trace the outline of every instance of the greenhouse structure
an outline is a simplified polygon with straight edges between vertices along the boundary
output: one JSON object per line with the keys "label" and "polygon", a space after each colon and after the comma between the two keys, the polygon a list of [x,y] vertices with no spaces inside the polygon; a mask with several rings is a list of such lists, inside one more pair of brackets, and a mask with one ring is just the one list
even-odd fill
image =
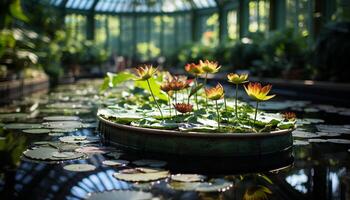
{"label": "greenhouse structure", "polygon": [[199,199],[286,200],[350,200],[350,81],[349,77],[350,35],[350,0],[2,0],[0,6],[0,199],[66,200],[149,199],[168,199],[195,200]]}

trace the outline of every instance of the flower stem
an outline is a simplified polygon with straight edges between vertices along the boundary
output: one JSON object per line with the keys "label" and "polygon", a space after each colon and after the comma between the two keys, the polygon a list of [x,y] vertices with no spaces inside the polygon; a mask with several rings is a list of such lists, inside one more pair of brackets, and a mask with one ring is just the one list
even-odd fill
{"label": "flower stem", "polygon": [[237,105],[238,91],[238,84],[236,84],[235,97],[235,111],[236,119],[238,119],[238,113],[237,108],[238,110]]}
{"label": "flower stem", "polygon": [[146,80],[149,88],[154,101],[156,104],[156,105],[160,112],[162,119],[164,118],[163,115],[162,111],[161,110],[159,104],[158,106],[158,102],[157,102],[152,90],[148,79]]}
{"label": "flower stem", "polygon": [[[198,102],[197,91],[195,94],[195,99],[197,110],[199,110]],[[195,79],[195,86],[197,89],[198,81],[198,77],[196,74]]]}
{"label": "flower stem", "polygon": [[259,101],[257,101],[256,104],[256,108],[255,113],[253,126],[255,126],[257,116],[258,106]]}
{"label": "flower stem", "polygon": [[[175,91],[175,104],[177,104],[177,91]],[[175,108],[175,114],[177,117],[177,110]]]}
{"label": "flower stem", "polygon": [[169,104],[168,102],[169,106],[170,117],[172,117],[172,114],[171,109],[172,111],[171,106],[171,100],[169,94],[168,96],[168,100]]}
{"label": "flower stem", "polygon": [[[204,83],[204,88],[206,88],[207,83],[207,79],[208,73],[206,73]],[[208,108],[208,98],[206,94],[206,101],[205,106],[207,110]]]}
{"label": "flower stem", "polygon": [[217,100],[215,101],[216,105],[217,116],[218,130],[220,130],[220,117],[218,105]]}

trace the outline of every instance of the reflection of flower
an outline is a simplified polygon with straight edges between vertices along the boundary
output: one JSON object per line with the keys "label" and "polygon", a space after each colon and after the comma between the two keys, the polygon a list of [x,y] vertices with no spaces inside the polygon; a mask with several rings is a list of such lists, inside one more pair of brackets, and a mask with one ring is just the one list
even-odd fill
{"label": "reflection of flower", "polygon": [[194,64],[196,63],[188,63],[190,64],[186,64],[185,69],[187,72],[197,76],[203,73],[202,67],[199,65]]}
{"label": "reflection of flower", "polygon": [[285,112],[283,113],[282,114],[283,118],[287,120],[292,120],[292,121],[296,119],[296,114],[293,112]]}
{"label": "reflection of flower", "polygon": [[207,73],[217,73],[220,68],[221,68],[218,64],[217,62],[213,62],[206,60],[204,62],[201,60],[200,59],[199,64],[204,72]]}
{"label": "reflection of flower", "polygon": [[148,80],[150,78],[156,73],[157,69],[158,68],[155,68],[151,65],[143,65],[145,66],[140,66],[136,68],[136,70],[138,78],[137,80]]}
{"label": "reflection of flower", "polygon": [[215,87],[211,88],[205,89],[205,92],[208,98],[212,100],[218,100],[224,97],[224,90],[221,84],[219,82]]}
{"label": "reflection of flower", "polygon": [[229,82],[236,84],[239,84],[246,83],[248,78],[248,74],[243,74],[229,73],[227,76]]}
{"label": "reflection of flower", "polygon": [[244,87],[246,92],[253,100],[260,101],[265,101],[270,99],[274,97],[276,95],[272,95],[268,96],[267,95],[270,91],[272,87],[273,86],[269,84],[263,87],[262,86],[260,83],[249,83],[247,87],[245,85]]}
{"label": "reflection of flower", "polygon": [[272,191],[268,188],[264,186],[259,185],[259,186],[248,188],[245,192],[243,196],[243,200],[269,200],[268,195],[272,194]]}
{"label": "reflection of flower", "polygon": [[174,104],[175,109],[179,112],[181,113],[185,113],[190,112],[193,110],[193,105],[184,103],[176,103],[178,104]]}

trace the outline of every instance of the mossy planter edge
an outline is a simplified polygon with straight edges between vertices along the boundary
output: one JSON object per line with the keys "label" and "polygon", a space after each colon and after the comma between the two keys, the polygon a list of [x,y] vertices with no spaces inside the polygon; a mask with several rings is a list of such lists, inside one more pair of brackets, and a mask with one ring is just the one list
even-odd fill
{"label": "mossy planter edge", "polygon": [[192,132],[185,132],[170,130],[165,130],[137,127],[116,123],[97,115],[99,122],[99,131],[105,144],[116,145],[143,152],[178,155],[185,156],[225,157],[261,156],[279,153],[291,149],[293,145],[292,133],[293,129],[281,130],[264,133],[214,133]]}

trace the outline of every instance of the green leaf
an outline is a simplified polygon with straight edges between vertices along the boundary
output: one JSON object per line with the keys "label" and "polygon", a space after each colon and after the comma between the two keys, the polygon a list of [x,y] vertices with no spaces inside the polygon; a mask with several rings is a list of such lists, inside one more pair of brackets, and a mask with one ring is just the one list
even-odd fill
{"label": "green leaf", "polygon": [[126,81],[135,79],[136,78],[135,75],[129,72],[125,71],[124,71],[116,74],[108,72],[107,71],[107,75],[104,79],[104,81],[100,88],[101,93],[102,92],[106,90],[107,88],[111,87],[115,87],[122,83]]}
{"label": "green leaf", "polygon": [[27,22],[29,21],[28,17],[24,14],[21,6],[20,0],[14,0],[10,5],[10,12],[12,16],[20,20]]}
{"label": "green leaf", "polygon": [[[164,101],[168,101],[168,99],[166,95],[162,92],[160,88],[161,84],[152,77],[153,78],[148,79],[151,89],[152,90],[155,97],[159,99]],[[151,94],[151,92],[148,86],[147,81],[135,81],[135,87],[138,87],[146,90],[150,92]]]}

